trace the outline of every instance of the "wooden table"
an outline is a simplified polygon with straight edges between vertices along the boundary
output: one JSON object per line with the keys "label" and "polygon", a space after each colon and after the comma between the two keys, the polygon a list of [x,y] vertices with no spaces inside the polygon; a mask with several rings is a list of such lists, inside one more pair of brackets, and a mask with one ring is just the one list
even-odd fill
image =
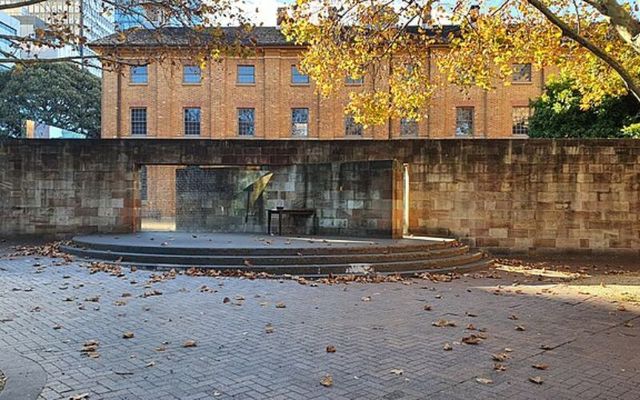
{"label": "wooden table", "polygon": [[291,209],[278,208],[274,209],[267,209],[268,225],[268,234],[271,234],[271,223],[273,214],[278,214],[278,235],[282,235],[282,215],[285,214],[302,216],[311,217],[314,219],[314,232],[315,230],[315,219],[316,209],[301,208],[303,209]]}

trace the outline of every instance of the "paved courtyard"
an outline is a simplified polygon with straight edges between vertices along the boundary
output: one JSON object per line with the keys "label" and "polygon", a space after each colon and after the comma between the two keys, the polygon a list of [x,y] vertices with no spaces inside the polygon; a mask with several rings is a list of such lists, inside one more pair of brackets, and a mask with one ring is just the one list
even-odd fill
{"label": "paved courtyard", "polygon": [[10,368],[19,368],[22,362],[34,361],[45,380],[41,399],[457,399],[638,399],[640,384],[640,310],[637,304],[640,281],[637,274],[606,275],[561,283],[555,278],[540,278],[504,272],[493,272],[497,277],[462,277],[447,283],[424,279],[390,283],[302,284],[292,280],[262,280],[181,276],[150,280],[151,272],[124,270],[120,277],[103,272],[91,273],[82,261],[61,265],[58,259],[29,257],[0,258],[0,359],[13,357],[10,366],[0,363],[7,377],[7,390],[12,385]]}

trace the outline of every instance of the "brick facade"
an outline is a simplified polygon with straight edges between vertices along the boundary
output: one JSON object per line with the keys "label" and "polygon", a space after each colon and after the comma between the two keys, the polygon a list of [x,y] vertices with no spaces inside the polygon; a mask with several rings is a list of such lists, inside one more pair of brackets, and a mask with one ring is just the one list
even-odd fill
{"label": "brick facade", "polygon": [[[134,84],[130,82],[129,68],[123,68],[122,73],[104,70],[102,84],[102,138],[126,138],[131,136],[130,108],[135,107],[147,107],[147,138],[184,138],[183,112],[185,107],[199,107],[201,111],[201,138],[218,139],[238,139],[237,108],[255,108],[255,139],[292,139],[292,108],[305,108],[309,110],[308,139],[345,139],[345,122],[344,107],[348,101],[348,93],[372,87],[374,81],[365,77],[362,85],[343,85],[335,95],[325,99],[315,93],[314,84],[294,84],[291,79],[292,69],[298,62],[302,49],[289,47],[260,47],[253,58],[226,58],[219,62],[207,62],[203,67],[201,84],[183,83],[183,65],[193,63],[181,58],[179,52],[164,61],[148,64],[148,84]],[[512,107],[528,107],[529,101],[542,93],[549,72],[533,68],[530,81],[522,83],[513,82],[509,87],[497,82],[495,90],[489,91],[473,88],[466,92],[455,86],[449,85],[438,89],[418,126],[417,138],[454,138],[456,129],[456,107],[474,107],[474,138],[512,138]],[[401,139],[400,121],[394,120],[382,126],[370,127],[364,130],[363,139]],[[237,84],[237,65],[255,65],[255,84]],[[436,46],[428,50],[432,61],[426,72],[434,82],[442,78],[437,69],[435,57],[448,49]],[[378,79],[378,87],[385,77],[381,75]]]}

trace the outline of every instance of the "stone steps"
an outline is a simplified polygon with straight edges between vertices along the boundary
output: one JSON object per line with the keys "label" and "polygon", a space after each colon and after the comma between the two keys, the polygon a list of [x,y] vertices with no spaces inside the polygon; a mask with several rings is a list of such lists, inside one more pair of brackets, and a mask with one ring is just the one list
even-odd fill
{"label": "stone steps", "polygon": [[66,252],[86,259],[120,263],[124,265],[133,265],[150,270],[183,269],[194,267],[222,270],[238,270],[260,272],[277,275],[319,276],[349,274],[365,274],[369,273],[410,275],[421,272],[435,272],[466,271],[487,266],[482,253],[470,251],[468,247],[452,241],[432,240],[391,240],[371,241],[353,240],[354,245],[347,239],[297,238],[297,243],[291,244],[283,238],[257,237],[230,237],[230,241],[207,242],[202,241],[195,244],[182,235],[182,239],[175,242],[162,241],[167,235],[149,245],[147,237],[110,237],[108,241],[103,238],[82,237],[74,239],[72,243],[62,248]]}

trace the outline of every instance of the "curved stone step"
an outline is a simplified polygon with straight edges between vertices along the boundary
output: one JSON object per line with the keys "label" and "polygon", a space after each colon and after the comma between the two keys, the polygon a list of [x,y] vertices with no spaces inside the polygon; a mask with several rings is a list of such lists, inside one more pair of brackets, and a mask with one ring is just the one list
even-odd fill
{"label": "curved stone step", "polygon": [[261,255],[239,256],[184,254],[158,254],[131,252],[118,252],[68,246],[63,246],[62,251],[81,257],[112,261],[118,260],[127,263],[152,263],[182,265],[234,265],[238,266],[255,265],[296,265],[319,264],[355,264],[359,263],[416,261],[441,258],[465,254],[469,250],[467,246],[451,247],[424,251],[389,253],[378,254],[374,253],[365,254],[311,255],[298,254],[294,255]]}

